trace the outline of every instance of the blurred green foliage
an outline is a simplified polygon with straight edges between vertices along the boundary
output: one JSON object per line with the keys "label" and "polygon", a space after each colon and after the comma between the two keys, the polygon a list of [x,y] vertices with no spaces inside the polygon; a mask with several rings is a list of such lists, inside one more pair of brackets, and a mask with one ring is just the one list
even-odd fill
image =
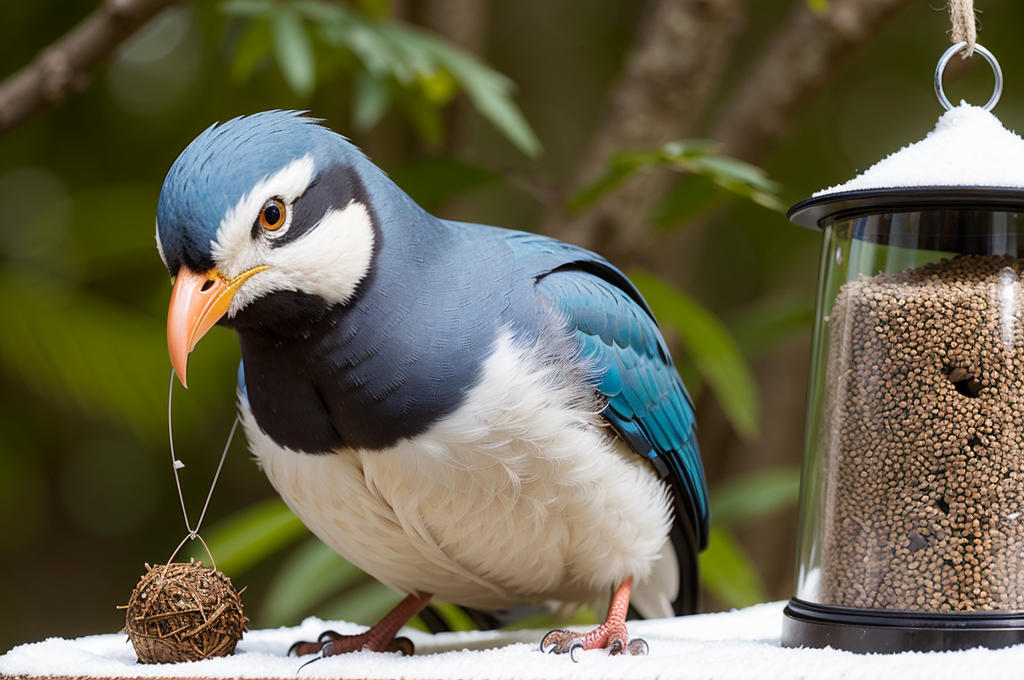
{"label": "blurred green foliage", "polygon": [[[291,89],[304,100],[312,94],[317,84],[317,60],[313,37],[321,48],[320,69],[328,73],[340,67],[353,75],[352,121],[357,131],[364,132],[376,125],[392,103],[403,111],[423,141],[434,147],[441,144],[445,132],[440,110],[462,90],[480,113],[525,154],[535,158],[541,151],[540,143],[510,96],[515,88],[511,80],[427,32],[388,20],[391,2],[360,3],[355,9],[323,0],[295,0],[285,3],[274,0],[225,0],[219,7],[225,14],[249,19],[237,48],[231,73],[239,80],[246,80],[259,65],[269,57],[271,43],[275,62]],[[306,22],[317,28],[311,35]]]}
{"label": "blurred green foliage", "polygon": [[654,151],[619,151],[612,154],[608,162],[608,169],[602,177],[580,191],[569,203],[569,211],[578,212],[591,206],[633,176],[649,172],[661,167],[667,167],[682,173],[705,178],[724,190],[749,199],[762,206],[784,213],[787,205],[777,196],[780,186],[766,177],[764,172],[751,164],[715,153],[719,145],[710,140],[686,140],[669,142]]}
{"label": "blurred green foliage", "polygon": [[[718,319],[679,288],[645,271],[630,272],[630,277],[644,296],[661,324],[669,326],[681,337],[686,351],[685,357],[695,365],[699,378],[710,386],[734,428],[744,437],[753,437],[758,433],[760,413],[760,400],[754,378],[736,342]],[[693,377],[687,385],[695,392],[700,388]]]}
{"label": "blurred green foliage", "polygon": [[[152,242],[155,208],[162,177],[181,149],[211,122],[270,108],[305,108],[354,141],[421,205],[450,218],[534,231],[550,210],[547,187],[567,195],[600,117],[605,94],[618,75],[645,3],[624,0],[554,3],[538,0],[490,2],[479,60],[416,25],[425,3],[405,2],[401,22],[390,2],[218,2],[184,3],[157,18],[95,73],[88,88],[0,140],[0,533],[0,651],[25,641],[117,630],[124,622],[115,605],[125,603],[145,563],[163,561],[185,533],[167,460],[165,315],[170,284]],[[688,171],[648,216],[657,234],[678,239],[698,219],[717,214],[713,228],[687,246],[688,274],[665,270],[636,277],[663,320],[684,378],[694,394],[708,387],[739,431],[756,443],[761,408],[773,395],[758,394],[750,366],[810,327],[820,236],[791,226],[780,213],[735,196],[735,190],[773,205],[779,191],[749,167],[715,161],[708,147],[685,142],[664,149],[617,155],[599,191],[613,191],[619,175],[661,165]],[[838,76],[764,165],[793,198],[845,180],[893,150],[924,136],[940,112],[931,90],[931,70],[947,43],[945,15],[921,3],[888,28]],[[221,567],[238,576],[257,626],[292,622],[311,612],[371,623],[396,597],[319,545],[284,508],[238,438],[232,448],[204,530]],[[789,594],[791,583],[767,583],[737,537],[755,521],[770,521],[793,502],[796,478],[787,468],[730,481],[716,463],[716,451],[706,447],[715,517],[711,547],[702,557],[706,585],[719,605],[741,604]],[[175,400],[176,442],[187,504],[197,512],[233,418],[238,349],[232,332],[215,328],[190,360],[191,389]],[[0,76],[15,72],[97,6],[97,0],[0,1],[0,25],[6,29]],[[792,0],[748,0],[745,24],[699,134],[707,135],[724,100],[753,65],[791,8]],[[1024,54],[1016,30],[1024,20],[1024,4],[995,0],[987,4],[983,40],[1006,66],[1007,89],[996,113],[1018,130],[1024,106],[1012,67]],[[984,101],[990,86],[987,69],[966,64],[951,68],[946,83],[953,100]],[[468,625],[455,609],[442,607],[443,615],[456,628]],[[817,12],[827,3],[807,0]]]}

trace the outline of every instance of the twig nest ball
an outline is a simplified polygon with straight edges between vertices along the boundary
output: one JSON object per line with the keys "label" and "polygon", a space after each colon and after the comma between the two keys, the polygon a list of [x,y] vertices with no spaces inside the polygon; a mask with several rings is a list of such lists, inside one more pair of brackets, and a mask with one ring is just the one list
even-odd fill
{"label": "twig nest ball", "polygon": [[231,655],[244,631],[246,622],[240,597],[229,578],[217,570],[203,567],[200,562],[150,566],[134,590],[127,607],[126,630],[141,663],[175,663]]}

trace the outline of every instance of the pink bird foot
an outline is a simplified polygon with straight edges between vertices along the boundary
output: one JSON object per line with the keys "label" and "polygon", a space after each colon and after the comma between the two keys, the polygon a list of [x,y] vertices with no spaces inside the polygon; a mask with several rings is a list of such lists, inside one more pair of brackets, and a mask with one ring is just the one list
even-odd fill
{"label": "pink bird foot", "polygon": [[546,634],[541,643],[541,650],[557,654],[568,653],[574,662],[578,661],[578,652],[582,650],[608,649],[610,655],[627,654],[635,656],[648,654],[648,644],[641,638],[629,639],[625,621],[631,589],[632,578],[627,578],[618,588],[613,598],[606,622],[588,633],[577,633],[565,630],[553,630]]}

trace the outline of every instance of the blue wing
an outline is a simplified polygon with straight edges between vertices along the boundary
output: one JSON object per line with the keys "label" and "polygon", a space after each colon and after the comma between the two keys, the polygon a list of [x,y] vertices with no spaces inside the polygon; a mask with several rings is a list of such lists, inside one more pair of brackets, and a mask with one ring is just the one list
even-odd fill
{"label": "blue wing", "polygon": [[593,363],[599,390],[608,398],[608,406],[603,414],[606,419],[634,451],[649,458],[664,475],[676,480],[681,487],[684,510],[692,523],[697,545],[702,548],[706,545],[709,519],[708,494],[696,438],[693,404],[673,364],[653,315],[639,293],[617,269],[590,254],[593,260],[563,266],[537,279],[536,288],[539,294],[553,303],[574,328],[583,356]]}

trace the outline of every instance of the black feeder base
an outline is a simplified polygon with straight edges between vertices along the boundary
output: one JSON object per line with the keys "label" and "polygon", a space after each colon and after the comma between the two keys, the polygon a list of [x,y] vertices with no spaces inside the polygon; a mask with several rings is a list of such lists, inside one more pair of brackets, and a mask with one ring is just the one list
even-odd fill
{"label": "black feeder base", "polygon": [[833,648],[859,653],[895,653],[909,651],[950,651],[981,647],[995,649],[1024,643],[1024,613],[984,613],[926,614],[860,609],[816,604],[793,598],[785,608],[781,642],[783,647]]}

